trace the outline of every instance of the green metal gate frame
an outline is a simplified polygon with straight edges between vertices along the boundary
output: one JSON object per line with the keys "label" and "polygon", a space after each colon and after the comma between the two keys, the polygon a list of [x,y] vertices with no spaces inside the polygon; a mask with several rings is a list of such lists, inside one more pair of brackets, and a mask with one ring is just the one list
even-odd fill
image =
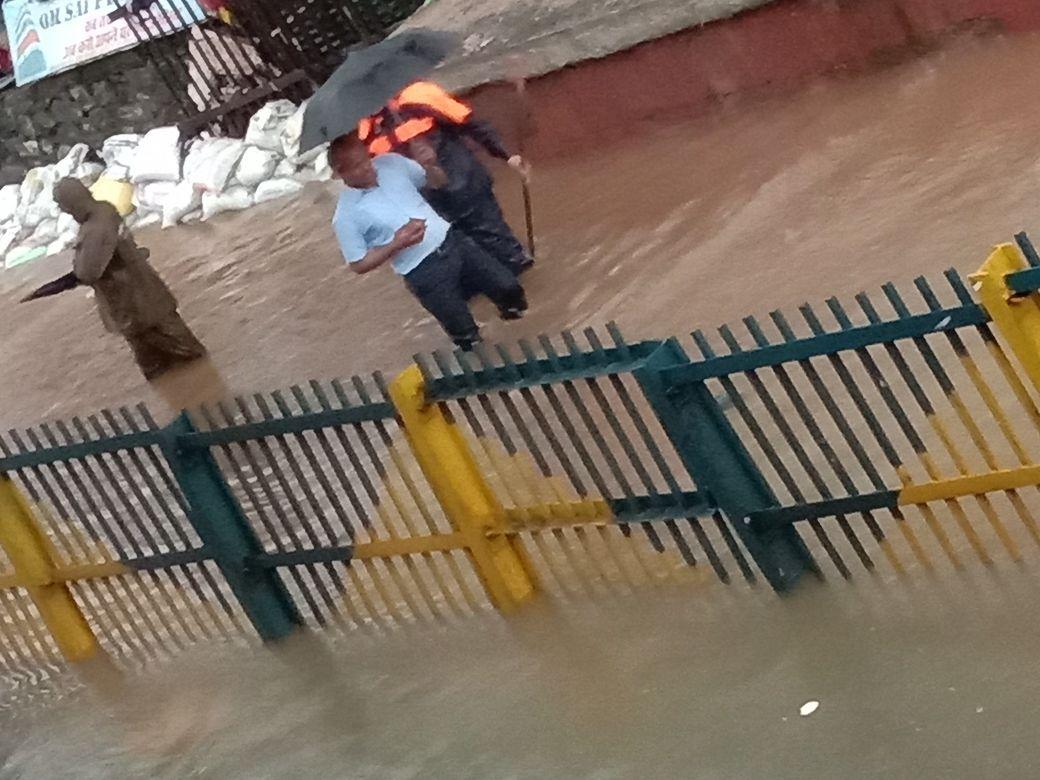
{"label": "green metal gate frame", "polygon": [[0,438],[0,662],[9,671],[108,654],[150,657],[215,636],[277,640],[305,626],[373,630],[426,616],[452,619],[493,608],[509,612],[545,591],[568,595],[616,592],[703,569],[723,583],[764,579],[778,593],[790,592],[803,578],[852,577],[856,562],[876,574],[882,561],[899,577],[938,566],[929,546],[956,569],[971,555],[988,566],[996,561],[987,537],[1013,561],[1023,560],[1025,544],[1040,549],[1036,514],[1040,467],[1031,452],[1040,447],[1040,261],[1025,237],[997,248],[974,280],[980,303],[952,270],[944,293],[918,278],[913,305],[890,284],[883,288],[889,319],[862,293],[856,315],[829,299],[830,329],[808,304],[800,308],[801,329],[777,311],[770,315],[774,337],[753,317],[745,318],[743,335],[719,328],[723,353],[699,331],[691,339],[701,358],[691,358],[678,339],[630,344],[610,325],[604,342],[595,331],[517,344],[468,355],[433,353],[388,384],[381,376],[300,387],[200,409],[160,428],[142,406],[12,433]]}

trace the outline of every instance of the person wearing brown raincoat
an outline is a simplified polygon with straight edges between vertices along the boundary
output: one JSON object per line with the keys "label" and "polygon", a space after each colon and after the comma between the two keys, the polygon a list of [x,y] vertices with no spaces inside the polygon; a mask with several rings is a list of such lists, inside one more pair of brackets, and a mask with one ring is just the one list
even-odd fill
{"label": "person wearing brown raincoat", "polygon": [[41,287],[24,300],[31,300],[55,294],[79,285],[87,285],[93,288],[101,320],[108,331],[122,335],[131,348],[136,362],[147,380],[153,380],[174,367],[204,357],[206,349],[179,315],[176,298],[148,262],[149,250],[138,246],[115,208],[109,203],[95,200],[89,190],[78,180],[66,177],[55,185],[54,198],[60,209],[73,217],[80,226],[75,251],[72,273]]}

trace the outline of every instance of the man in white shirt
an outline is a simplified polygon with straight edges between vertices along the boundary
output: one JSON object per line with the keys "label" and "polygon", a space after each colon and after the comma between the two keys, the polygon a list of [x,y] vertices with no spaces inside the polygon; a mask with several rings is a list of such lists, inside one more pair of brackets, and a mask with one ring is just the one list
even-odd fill
{"label": "man in white shirt", "polygon": [[347,185],[340,197],[332,223],[344,258],[356,273],[367,273],[389,263],[423,306],[434,316],[459,348],[467,350],[480,341],[479,329],[469,309],[463,289],[463,278],[468,288],[485,294],[496,304],[503,319],[519,319],[527,308],[524,290],[514,275],[439,216],[423,197],[421,188],[442,186],[446,181],[432,148],[419,142],[411,150],[415,160],[391,153],[372,160],[355,133],[335,139],[329,150],[329,161],[336,175]]}

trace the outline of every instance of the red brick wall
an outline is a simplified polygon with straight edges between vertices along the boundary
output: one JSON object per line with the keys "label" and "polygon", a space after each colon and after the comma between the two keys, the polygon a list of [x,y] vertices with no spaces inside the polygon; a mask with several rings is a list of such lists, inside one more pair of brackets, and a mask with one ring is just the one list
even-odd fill
{"label": "red brick wall", "polygon": [[[772,4],[722,21],[668,36],[598,60],[584,62],[533,80],[528,86],[529,102],[538,129],[526,139],[531,153],[540,158],[563,154],[584,143],[590,128],[601,138],[617,137],[640,120],[662,115],[687,116],[703,112],[724,95],[786,90],[812,76],[843,68],[862,68],[913,52],[950,32],[970,26],[986,31],[1021,32],[1040,29],[1040,0],[779,0]],[[472,96],[479,112],[495,121],[514,143],[521,123],[514,90],[500,84],[478,88]]]}

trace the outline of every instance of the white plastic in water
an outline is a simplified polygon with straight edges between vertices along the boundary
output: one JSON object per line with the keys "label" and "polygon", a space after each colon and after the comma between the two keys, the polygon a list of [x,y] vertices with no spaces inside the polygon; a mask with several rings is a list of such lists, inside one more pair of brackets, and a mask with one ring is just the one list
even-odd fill
{"label": "white plastic in water", "polygon": [[816,712],[820,705],[819,701],[811,700],[801,706],[799,712],[802,717],[806,717],[810,716]]}

